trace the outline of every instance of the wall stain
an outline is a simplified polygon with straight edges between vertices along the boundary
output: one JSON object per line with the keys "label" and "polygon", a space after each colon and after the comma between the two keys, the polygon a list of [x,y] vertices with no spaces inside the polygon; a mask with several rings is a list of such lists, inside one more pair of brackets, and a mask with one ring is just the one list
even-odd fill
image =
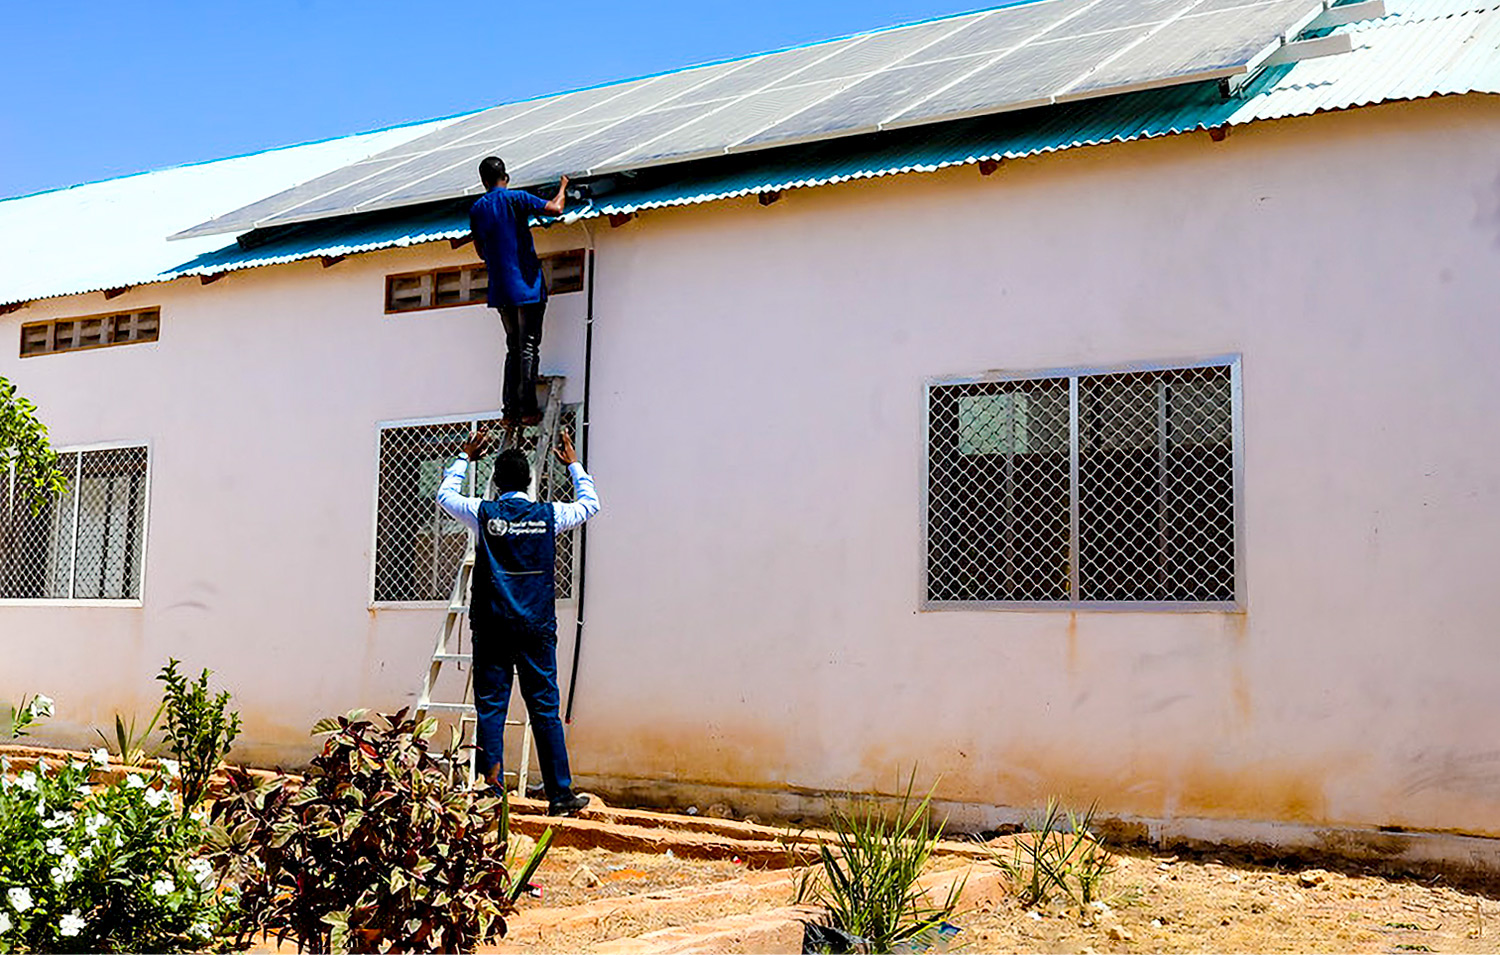
{"label": "wall stain", "polygon": [[1070,678],[1077,676],[1079,660],[1078,649],[1078,633],[1077,629],[1078,623],[1076,611],[1070,611],[1067,616],[1067,672]]}

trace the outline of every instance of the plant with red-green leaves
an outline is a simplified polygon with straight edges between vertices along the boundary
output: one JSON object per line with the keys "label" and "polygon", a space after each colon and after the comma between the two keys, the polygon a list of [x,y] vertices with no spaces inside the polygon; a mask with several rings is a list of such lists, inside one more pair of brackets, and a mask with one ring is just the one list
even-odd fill
{"label": "plant with red-green leaves", "polygon": [[[240,942],[264,931],[280,940],[292,937],[303,951],[364,952],[472,951],[478,944],[505,934],[504,918],[519,893],[505,867],[504,801],[467,790],[453,749],[434,753],[429,742],[437,727],[435,720],[414,721],[403,711],[371,720],[363,710],[319,722],[312,732],[328,738],[300,785],[283,776],[260,782],[243,771],[229,769],[230,785],[213,804],[211,835],[224,876],[241,887]],[[533,871],[549,840],[544,836],[525,873]]]}

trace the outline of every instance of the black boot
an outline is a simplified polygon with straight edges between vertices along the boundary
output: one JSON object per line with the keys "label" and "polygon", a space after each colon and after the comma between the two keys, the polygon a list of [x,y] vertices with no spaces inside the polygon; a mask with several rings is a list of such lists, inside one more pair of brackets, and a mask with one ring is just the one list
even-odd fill
{"label": "black boot", "polygon": [[585,794],[576,794],[569,790],[549,800],[548,816],[554,816],[573,815],[588,805],[591,798]]}

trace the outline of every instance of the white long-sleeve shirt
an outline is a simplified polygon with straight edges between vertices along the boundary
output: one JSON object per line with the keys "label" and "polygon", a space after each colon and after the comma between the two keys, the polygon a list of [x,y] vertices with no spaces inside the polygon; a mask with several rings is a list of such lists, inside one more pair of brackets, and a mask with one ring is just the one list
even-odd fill
{"label": "white long-sleeve shirt", "polygon": [[[437,502],[446,512],[473,532],[478,534],[478,512],[482,498],[465,496],[461,492],[470,461],[461,455],[446,468],[437,493]],[[561,532],[580,525],[599,510],[600,505],[592,479],[580,464],[575,462],[567,467],[573,483],[575,500],[571,503],[552,502],[556,532]],[[513,491],[501,495],[500,500],[515,497],[532,500],[525,491]]]}

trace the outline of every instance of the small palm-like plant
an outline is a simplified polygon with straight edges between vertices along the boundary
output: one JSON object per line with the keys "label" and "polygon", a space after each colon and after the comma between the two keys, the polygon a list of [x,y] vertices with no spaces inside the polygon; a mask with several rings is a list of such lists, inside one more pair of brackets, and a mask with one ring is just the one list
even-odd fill
{"label": "small palm-like plant", "polygon": [[964,883],[953,884],[942,901],[936,901],[916,884],[945,828],[930,821],[931,791],[917,803],[911,802],[915,771],[893,816],[882,812],[873,800],[846,811],[836,808],[831,813],[835,844],[819,844],[819,866],[804,876],[798,886],[797,901],[814,900],[828,909],[834,928],[859,940],[869,951],[888,952],[901,942],[916,941],[934,935],[956,908]]}
{"label": "small palm-like plant", "polygon": [[989,861],[1004,871],[1016,889],[1018,900],[1023,906],[1038,904],[1059,896],[1080,906],[1098,900],[1103,880],[1114,865],[1110,855],[1094,838],[1091,831],[1097,805],[1092,805],[1081,817],[1063,807],[1055,798],[1049,798],[1042,820],[1034,830],[1015,840],[1008,856],[989,848]]}

